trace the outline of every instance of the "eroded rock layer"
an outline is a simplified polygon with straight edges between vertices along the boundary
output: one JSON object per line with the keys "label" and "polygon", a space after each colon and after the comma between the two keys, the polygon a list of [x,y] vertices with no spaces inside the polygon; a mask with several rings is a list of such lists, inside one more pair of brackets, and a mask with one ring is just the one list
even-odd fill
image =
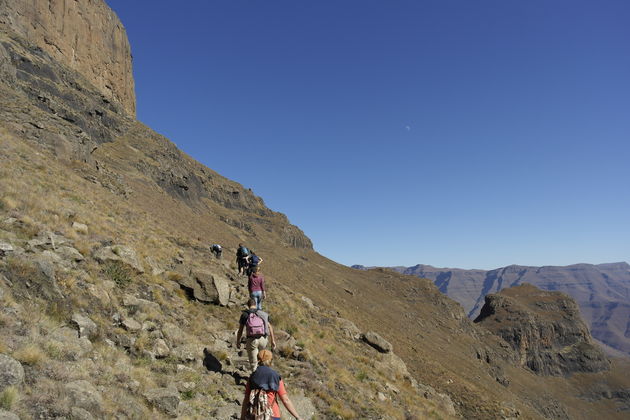
{"label": "eroded rock layer", "polygon": [[135,115],[135,98],[131,51],[125,29],[116,15],[103,0],[50,0],[46,1],[0,0],[0,27],[9,28],[30,41],[59,62],[80,73],[104,94],[107,98],[119,102],[128,114]]}

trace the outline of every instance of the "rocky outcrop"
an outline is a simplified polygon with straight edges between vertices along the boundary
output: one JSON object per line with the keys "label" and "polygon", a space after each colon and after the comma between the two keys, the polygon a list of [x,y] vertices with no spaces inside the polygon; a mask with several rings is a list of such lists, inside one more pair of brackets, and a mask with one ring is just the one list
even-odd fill
{"label": "rocky outcrop", "polygon": [[60,63],[80,73],[108,99],[120,103],[128,114],[135,115],[135,98],[131,51],[125,29],[116,15],[103,0],[85,0],[63,1],[58,0],[42,1],[4,0],[0,3],[0,25],[14,31],[22,37],[27,39]]}
{"label": "rocky outcrop", "polygon": [[562,293],[542,291],[529,284],[523,284],[486,297],[486,302],[475,321],[504,339],[520,355],[520,364],[541,375],[568,375],[578,372],[597,372],[609,369],[610,363],[600,348],[594,343],[586,326],[580,318],[578,307],[574,300]]}
{"label": "rocky outcrop", "polygon": [[[549,266],[539,267],[512,265],[488,271],[484,270],[448,268],[439,268],[421,264],[410,267],[392,267],[396,271],[432,280],[442,292],[463,305],[469,317],[474,318],[478,315],[487,294],[496,293],[505,288],[526,282],[545,290],[561,291],[575,299],[585,320],[589,326],[593,337],[616,350],[630,354],[630,336],[625,332],[630,331],[630,269],[629,263],[621,262],[595,265],[589,264],[578,264],[566,266]],[[358,269],[367,269],[362,266],[352,266]]]}

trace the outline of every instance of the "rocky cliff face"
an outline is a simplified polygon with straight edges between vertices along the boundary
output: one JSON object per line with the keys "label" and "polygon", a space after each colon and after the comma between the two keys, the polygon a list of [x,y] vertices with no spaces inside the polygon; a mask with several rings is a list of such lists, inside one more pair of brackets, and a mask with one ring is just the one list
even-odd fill
{"label": "rocky cliff face", "polygon": [[0,0],[0,27],[13,30],[59,62],[71,69],[78,71],[108,99],[120,103],[127,114],[135,115],[135,98],[131,52],[125,29],[116,15],[103,0],[50,0],[46,1]]}
{"label": "rocky cliff face", "polygon": [[477,316],[484,302],[484,297],[490,293],[496,293],[505,288],[526,282],[545,290],[563,292],[575,299],[585,320],[589,326],[594,338],[623,353],[630,354],[630,265],[624,262],[594,265],[590,264],[578,264],[567,266],[552,266],[536,267],[512,265],[488,271],[482,270],[468,270],[453,268],[438,268],[427,265],[418,265],[411,267],[394,267],[397,271],[432,280],[441,291],[463,305],[469,317],[473,318]]}
{"label": "rocky cliff face", "polygon": [[506,340],[520,356],[520,364],[539,374],[546,375],[567,375],[578,372],[596,372],[607,370],[610,364],[600,348],[594,344],[586,326],[580,318],[577,303],[563,293],[542,291],[529,284],[523,284],[488,296],[480,314],[474,321]]}

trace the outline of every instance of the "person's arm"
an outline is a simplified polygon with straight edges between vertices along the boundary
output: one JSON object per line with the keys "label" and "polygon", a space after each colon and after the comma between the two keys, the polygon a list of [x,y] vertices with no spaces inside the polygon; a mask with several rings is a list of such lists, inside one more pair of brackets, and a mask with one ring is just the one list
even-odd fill
{"label": "person's arm", "polygon": [[240,420],[247,420],[245,419],[247,407],[249,403],[249,394],[251,391],[249,386],[249,382],[248,382],[245,389],[244,398],[242,404],[242,406]]}
{"label": "person's arm", "polygon": [[272,323],[268,323],[269,330],[271,341],[272,346],[272,350],[275,350],[276,346],[275,336],[274,335],[273,328],[271,324]]}
{"label": "person's arm", "polygon": [[261,283],[262,295],[263,299],[266,299],[265,279],[264,276],[261,275]]}
{"label": "person's arm", "polygon": [[244,327],[243,323],[242,325],[241,323],[239,326],[239,329],[237,333],[236,344],[236,348],[239,349],[240,349],[240,344]]}
{"label": "person's arm", "polygon": [[282,394],[284,395],[279,395],[280,399],[285,407],[296,420],[301,420],[301,417],[299,416],[287,394]]}

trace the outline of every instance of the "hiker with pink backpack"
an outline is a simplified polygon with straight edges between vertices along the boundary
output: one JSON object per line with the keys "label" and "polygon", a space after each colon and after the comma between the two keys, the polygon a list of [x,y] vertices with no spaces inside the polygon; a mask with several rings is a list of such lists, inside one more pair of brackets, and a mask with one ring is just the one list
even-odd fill
{"label": "hiker with pink backpack", "polygon": [[265,349],[269,343],[268,336],[271,341],[271,348],[276,349],[276,344],[272,326],[269,319],[269,314],[261,310],[257,309],[257,303],[255,299],[250,298],[248,301],[248,309],[242,312],[239,322],[239,328],[236,339],[236,348],[240,350],[241,340],[245,330],[246,344],[246,349],[251,370],[255,371],[258,365],[257,357],[259,350]]}

